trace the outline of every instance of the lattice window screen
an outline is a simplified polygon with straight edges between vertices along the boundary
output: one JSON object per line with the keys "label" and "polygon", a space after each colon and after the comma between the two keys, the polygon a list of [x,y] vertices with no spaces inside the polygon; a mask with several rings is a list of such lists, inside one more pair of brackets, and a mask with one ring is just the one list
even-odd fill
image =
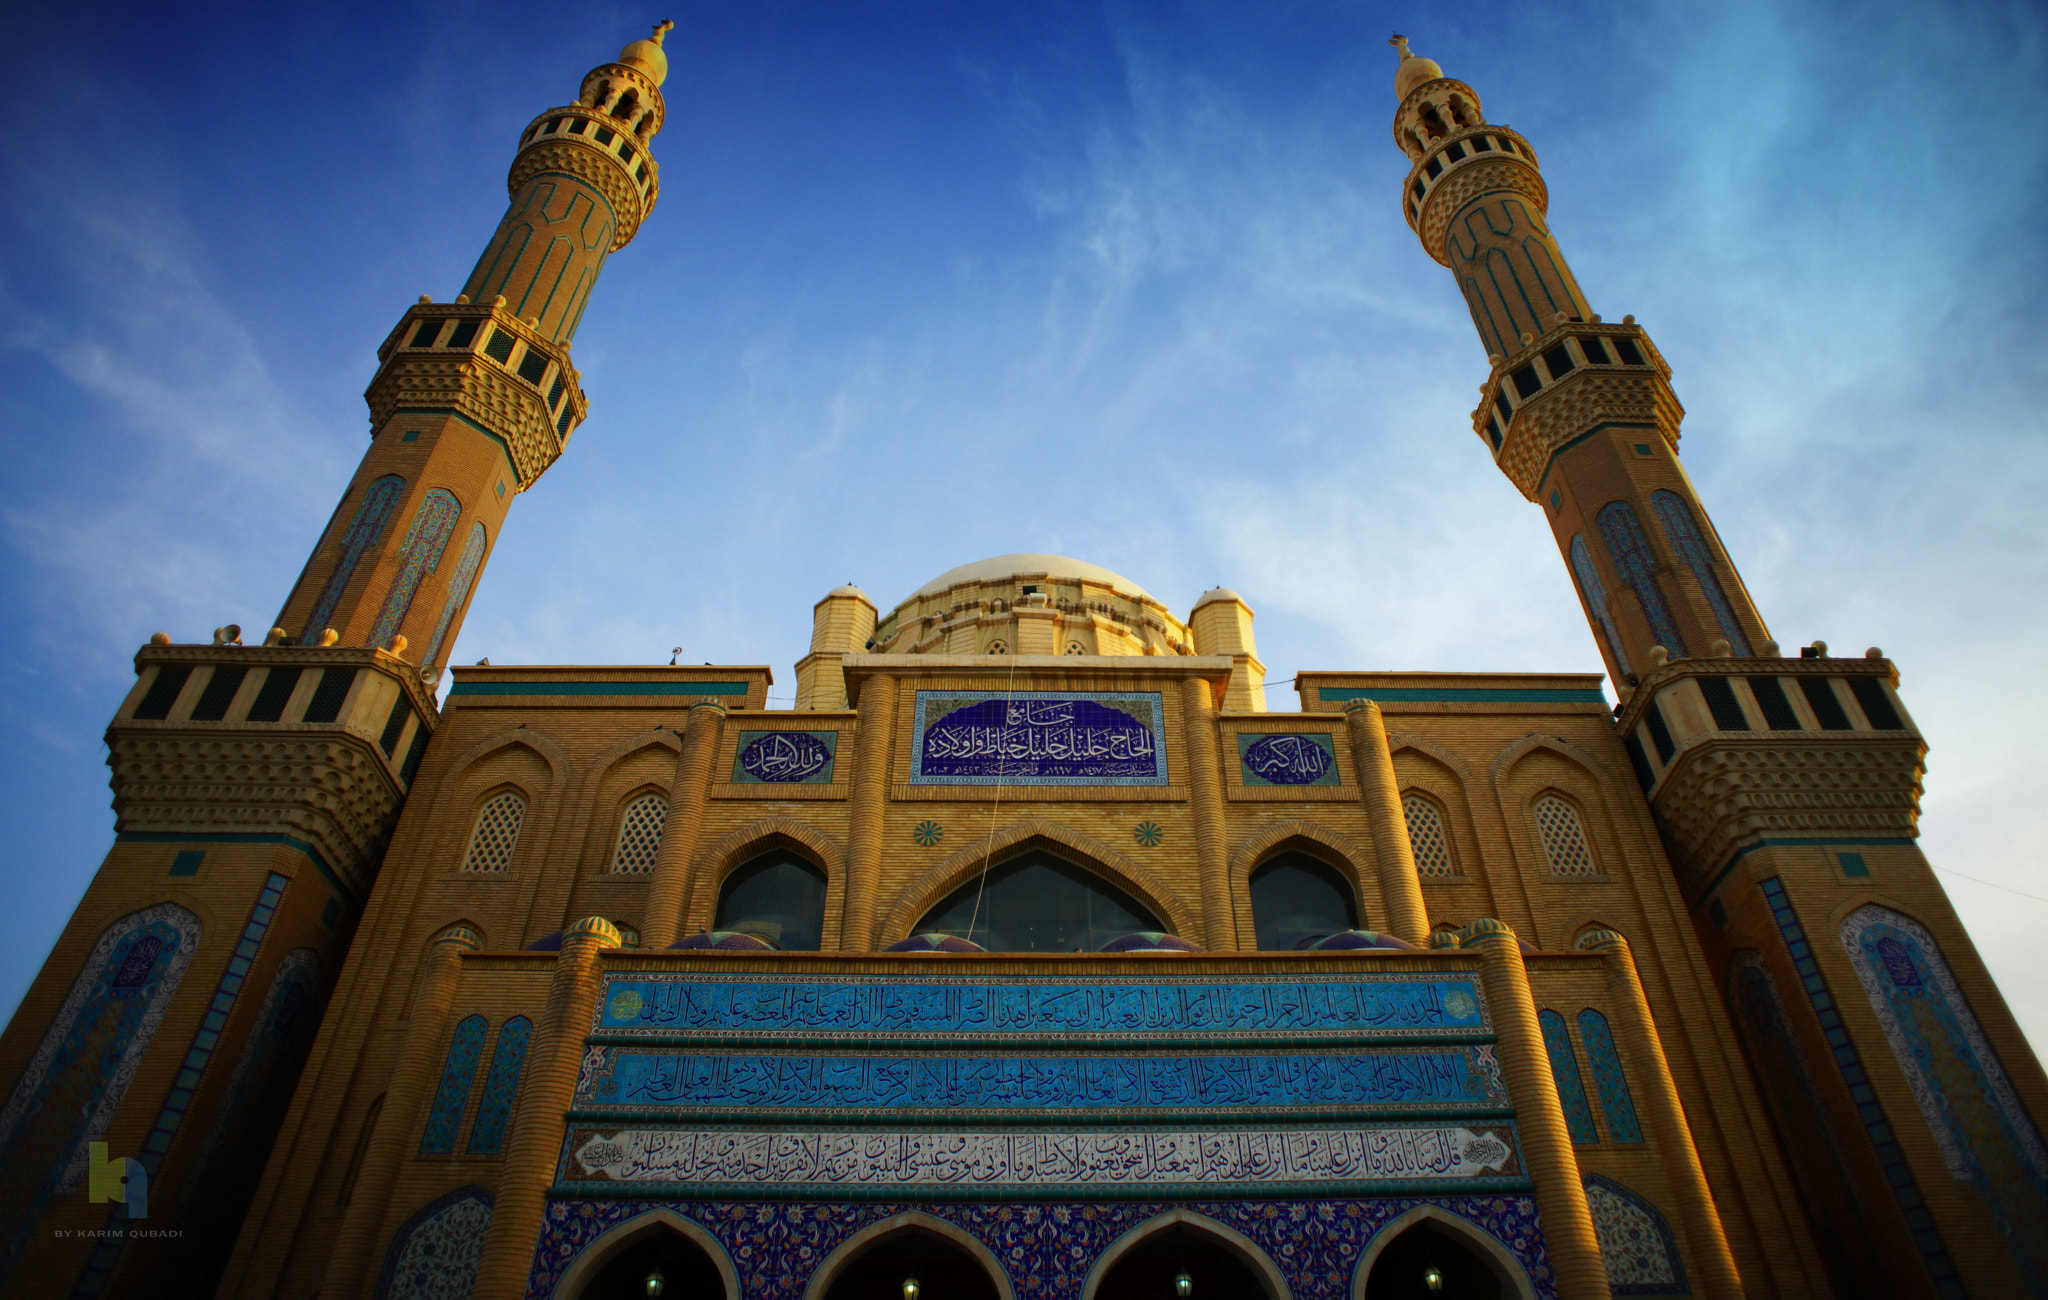
{"label": "lattice window screen", "polygon": [[1554,875],[1581,876],[1595,874],[1596,869],[1577,809],[1556,795],[1544,795],[1535,802],[1534,813],[1545,852]]}
{"label": "lattice window screen", "polygon": [[650,793],[633,800],[627,807],[622,818],[612,866],[613,873],[642,874],[649,872],[654,864],[664,827],[668,801],[665,795]]}
{"label": "lattice window screen", "polygon": [[1402,805],[1418,872],[1421,877],[1449,877],[1455,874],[1441,814],[1433,803],[1421,796],[1411,795],[1404,798]]}
{"label": "lattice window screen", "polygon": [[505,870],[509,864],[519,835],[526,809],[526,798],[514,791],[505,791],[488,800],[480,811],[462,870],[469,872],[497,872]]}

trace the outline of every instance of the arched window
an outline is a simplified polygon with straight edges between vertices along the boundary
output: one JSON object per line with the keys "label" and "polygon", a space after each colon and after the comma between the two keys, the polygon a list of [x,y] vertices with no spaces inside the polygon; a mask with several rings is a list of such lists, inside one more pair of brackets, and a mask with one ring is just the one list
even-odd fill
{"label": "arched window", "polygon": [[1044,853],[1030,853],[988,870],[985,878],[971,879],[926,914],[916,930],[964,936],[992,952],[1093,952],[1117,937],[1136,932],[1156,932],[1166,929],[1143,905],[1087,870]]}
{"label": "arched window", "polygon": [[343,537],[340,554],[300,635],[300,642],[308,644],[315,643],[328,624],[362,557],[380,540],[403,494],[405,480],[396,474],[377,479],[369,485]]}
{"label": "arched window", "polygon": [[457,566],[448,583],[445,601],[434,632],[419,660],[422,667],[431,667],[436,663],[449,630],[467,595],[487,551],[487,533],[484,525],[479,521],[473,527],[459,559]]}
{"label": "arched window", "polygon": [[1610,1140],[1617,1142],[1641,1142],[1643,1138],[1631,1095],[1620,1063],[1609,1023],[1603,1013],[1587,1007],[1577,1017],[1582,1041],[1585,1045]]}
{"label": "arched window", "polygon": [[1094,1300],[1122,1300],[1127,1297],[1167,1297],[1176,1295],[1176,1278],[1187,1275],[1197,1296],[1258,1300],[1274,1295],[1263,1273],[1278,1273],[1272,1262],[1248,1240],[1233,1233],[1236,1241],[1200,1223],[1181,1220],[1163,1225],[1117,1252],[1088,1294]]}
{"label": "arched window", "polygon": [[462,869],[467,872],[502,872],[509,866],[518,839],[527,805],[525,797],[516,791],[506,790],[490,798],[480,809]]}
{"label": "arched window", "polygon": [[1582,534],[1573,536],[1570,546],[1570,562],[1584,599],[1598,621],[1618,671],[1625,676],[1631,672],[1621,639],[1609,608],[1607,591]]}
{"label": "arched window", "polygon": [[1404,796],[1402,806],[1418,874],[1425,878],[1447,878],[1456,874],[1443,815],[1434,801],[1426,796],[1411,792]]}
{"label": "arched window", "polygon": [[611,868],[614,873],[641,874],[651,871],[662,837],[668,805],[668,797],[658,792],[650,792],[632,800],[626,807],[622,816]]}
{"label": "arched window", "polygon": [[1306,854],[1291,852],[1276,856],[1252,872],[1249,882],[1257,945],[1261,951],[1292,950],[1304,940],[1358,928],[1358,913],[1351,884],[1333,867]]}
{"label": "arched window", "polygon": [[1598,1143],[1598,1137],[1575,1051],[1570,1039],[1566,1022],[1562,1014],[1546,1009],[1539,1012],[1539,1024],[1552,1070],[1555,1088],[1571,1139],[1575,1145]]}
{"label": "arched window", "polygon": [[913,1229],[883,1235],[840,1266],[824,1293],[824,1300],[867,1300],[871,1297],[904,1295],[903,1281],[912,1275],[918,1279],[921,1295],[962,1300],[995,1300],[999,1293],[983,1261],[960,1244],[930,1231]]}
{"label": "arched window", "polygon": [[419,1149],[422,1154],[450,1154],[454,1151],[456,1134],[466,1106],[487,1029],[487,1022],[483,1016],[472,1014],[458,1023],[453,1033],[440,1080]]}
{"label": "arched window", "polygon": [[1673,550],[1692,571],[1724,635],[1729,640],[1734,657],[1751,658],[1751,650],[1745,633],[1712,566],[1715,558],[1685,501],[1670,490],[1659,490],[1651,494],[1650,502],[1661,523]]}
{"label": "arched window", "polygon": [[[1527,1286],[1516,1286],[1504,1276],[1504,1268],[1450,1221],[1450,1214],[1422,1216],[1392,1235],[1373,1258],[1362,1293],[1364,1300],[1406,1300],[1410,1297],[1438,1294],[1475,1300],[1495,1300],[1524,1294]],[[1438,1274],[1438,1285],[1433,1289],[1423,1280],[1426,1273]]]}
{"label": "arched window", "polygon": [[1655,580],[1654,571],[1657,562],[1637,517],[1628,502],[1616,501],[1603,508],[1598,514],[1597,523],[1615,569],[1636,594],[1651,632],[1674,660],[1686,657],[1687,653],[1681,633]]}
{"label": "arched window", "polygon": [[515,1016],[505,1022],[500,1029],[466,1150],[471,1154],[498,1154],[502,1151],[504,1135],[532,1032],[532,1023],[526,1016]]}
{"label": "arched window", "polygon": [[393,1236],[385,1258],[378,1290],[380,1296],[429,1297],[470,1295],[493,1213],[494,1193],[480,1185],[471,1185],[446,1194],[421,1209],[404,1223]]}
{"label": "arched window", "polygon": [[731,872],[723,882],[713,928],[750,933],[786,951],[816,951],[821,947],[826,881],[820,869],[785,849],[758,857]]}
{"label": "arched window", "polygon": [[460,502],[451,491],[436,488],[426,493],[417,509],[401,546],[400,564],[368,643],[373,648],[384,648],[403,622],[416,592],[426,576],[436,568],[461,512]]}
{"label": "arched window", "polygon": [[1559,795],[1545,794],[1536,799],[1533,806],[1534,817],[1545,854],[1553,874],[1564,876],[1583,876],[1596,874],[1596,867],[1578,809]]}

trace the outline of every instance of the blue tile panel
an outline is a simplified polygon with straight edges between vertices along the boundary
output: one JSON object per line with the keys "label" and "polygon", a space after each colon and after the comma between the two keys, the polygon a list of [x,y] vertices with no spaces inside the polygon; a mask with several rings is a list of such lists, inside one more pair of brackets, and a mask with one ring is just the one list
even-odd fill
{"label": "blue tile panel", "polygon": [[1168,781],[1162,697],[1159,692],[1034,692],[1026,697],[998,691],[921,691],[916,692],[911,752],[911,785],[1164,786]]}
{"label": "blue tile panel", "polygon": [[1243,783],[1248,786],[1337,786],[1339,778],[1333,737],[1325,733],[1240,733],[1237,738]]}
{"label": "blue tile panel", "polygon": [[1943,1296],[1963,1297],[1966,1293],[1868,1077],[1815,960],[1810,945],[1779,878],[1771,876],[1759,885],[1776,921],[1803,986],[1912,1235],[1938,1291]]}
{"label": "blue tile panel", "polygon": [[441,1078],[419,1149],[421,1154],[451,1154],[455,1148],[456,1133],[466,1107],[487,1029],[485,1017],[472,1014],[458,1023],[453,1033]]}
{"label": "blue tile panel", "polygon": [[1587,1007],[1577,1017],[1582,1041],[1585,1045],[1607,1127],[1609,1140],[1616,1142],[1639,1142],[1644,1139],[1607,1018],[1599,1011]]}
{"label": "blue tile panel", "polygon": [[527,1017],[517,1016],[506,1021],[499,1033],[485,1085],[466,1149],[469,1154],[500,1155],[512,1105],[532,1035],[532,1023]]}
{"label": "blue tile panel", "polygon": [[[243,990],[250,964],[266,934],[290,880],[280,873],[269,874],[180,1070],[150,1132],[137,1155],[149,1179],[154,1183],[169,1147],[189,1109],[195,1091],[219,1043],[220,1036]],[[125,1245],[126,1210],[118,1205],[107,1221],[108,1230],[122,1235],[103,1238],[93,1251],[71,1294],[75,1297],[101,1296]]]}
{"label": "blue tile panel", "polygon": [[1539,1012],[1539,1022],[1549,1057],[1557,1095],[1574,1145],[1597,1143],[1599,1139],[1574,1049],[1570,1040],[1565,1019],[1557,1012],[1545,1009]]}

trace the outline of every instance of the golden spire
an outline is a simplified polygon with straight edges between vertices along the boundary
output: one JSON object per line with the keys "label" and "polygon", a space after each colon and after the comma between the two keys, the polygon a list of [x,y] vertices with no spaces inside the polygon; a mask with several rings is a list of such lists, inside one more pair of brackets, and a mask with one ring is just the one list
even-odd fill
{"label": "golden spire", "polygon": [[644,71],[658,86],[665,81],[668,65],[663,45],[666,36],[675,24],[665,19],[653,26],[651,37],[637,40],[628,44],[621,52],[618,62]]}
{"label": "golden spire", "polygon": [[1442,78],[1444,74],[1440,66],[1432,60],[1415,55],[1409,48],[1407,37],[1395,32],[1387,43],[1396,49],[1401,59],[1395,78],[1395,89],[1397,97],[1404,100],[1414,88],[1428,81]]}

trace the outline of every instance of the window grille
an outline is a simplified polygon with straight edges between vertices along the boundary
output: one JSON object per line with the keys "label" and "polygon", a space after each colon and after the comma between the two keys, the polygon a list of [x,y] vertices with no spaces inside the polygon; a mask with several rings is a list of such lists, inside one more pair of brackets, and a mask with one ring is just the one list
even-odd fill
{"label": "window grille", "polygon": [[657,854],[665,823],[668,800],[663,794],[649,793],[633,800],[626,808],[622,818],[612,866],[614,873],[643,874],[651,870]]}
{"label": "window grille", "polygon": [[520,832],[526,808],[526,798],[514,791],[505,791],[491,798],[481,809],[462,869],[467,872],[503,872],[509,864]]}
{"label": "window grille", "polygon": [[1577,809],[1558,796],[1546,795],[1535,801],[1534,813],[1545,853],[1553,873],[1562,876],[1582,876],[1595,874],[1595,866]]}
{"label": "window grille", "polygon": [[1444,829],[1443,820],[1434,803],[1419,795],[1410,795],[1404,798],[1402,805],[1418,874],[1426,878],[1440,878],[1453,876],[1455,872]]}

